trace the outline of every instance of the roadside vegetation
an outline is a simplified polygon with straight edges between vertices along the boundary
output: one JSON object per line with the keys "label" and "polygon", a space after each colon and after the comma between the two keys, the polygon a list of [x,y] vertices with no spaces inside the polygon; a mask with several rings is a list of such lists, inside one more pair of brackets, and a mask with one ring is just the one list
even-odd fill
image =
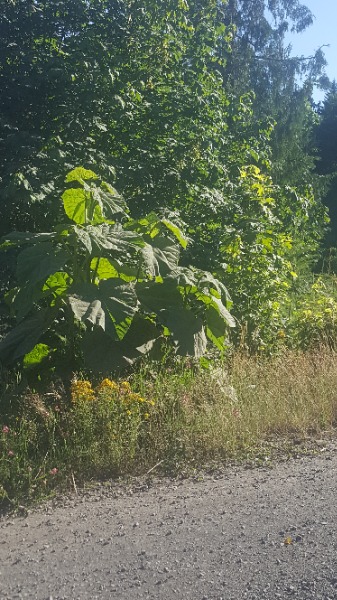
{"label": "roadside vegetation", "polygon": [[6,410],[2,415],[0,437],[0,497],[4,506],[14,506],[36,501],[60,490],[77,492],[78,488],[91,482],[128,475],[177,475],[182,472],[193,474],[209,464],[217,467],[231,460],[271,465],[274,459],[282,459],[316,449],[313,440],[334,436],[334,429],[337,424],[337,354],[322,348],[314,352],[286,351],[272,358],[250,358],[236,353],[228,366],[216,361],[208,370],[201,369],[189,360],[164,369],[146,366],[128,378],[116,381],[108,379],[74,379],[68,391],[60,382],[43,395],[30,391],[7,399]]}
{"label": "roadside vegetation", "polygon": [[[332,433],[336,424],[337,284],[335,187],[337,167],[336,135],[337,111],[336,83],[330,83],[324,72],[325,60],[321,48],[309,57],[293,57],[284,40],[287,29],[300,32],[310,26],[314,15],[296,0],[208,1],[132,2],[100,0],[94,2],[43,0],[0,0],[3,27],[0,38],[0,253],[1,257],[0,354],[1,382],[0,411],[0,503],[11,505],[35,500],[54,491],[77,487],[95,479],[136,473],[173,472],[214,461],[271,455],[285,441]],[[317,107],[312,98],[316,86],[326,90],[326,100]]]}

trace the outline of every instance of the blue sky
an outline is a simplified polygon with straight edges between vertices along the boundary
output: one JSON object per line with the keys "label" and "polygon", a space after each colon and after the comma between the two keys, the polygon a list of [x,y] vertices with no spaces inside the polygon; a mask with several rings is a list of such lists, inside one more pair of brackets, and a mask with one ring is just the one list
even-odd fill
{"label": "blue sky", "polygon": [[[322,45],[329,44],[330,46],[323,49],[328,63],[326,68],[326,72],[330,79],[337,79],[337,0],[302,0],[301,3],[307,6],[315,16],[314,23],[305,32],[289,36],[287,41],[291,43],[293,48],[292,55],[301,55],[308,56],[312,55],[314,51]],[[317,90],[314,95],[315,101],[323,100],[324,94]]]}

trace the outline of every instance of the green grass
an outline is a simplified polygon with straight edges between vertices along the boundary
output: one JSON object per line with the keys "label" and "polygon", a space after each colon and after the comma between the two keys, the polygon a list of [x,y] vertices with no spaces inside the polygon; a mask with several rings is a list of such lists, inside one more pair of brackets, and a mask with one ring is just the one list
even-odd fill
{"label": "green grass", "polygon": [[149,365],[133,375],[128,382],[106,385],[94,391],[89,384],[78,383],[73,386],[73,402],[61,384],[42,396],[28,391],[17,399],[12,395],[10,404],[8,393],[2,399],[3,410],[0,419],[0,503],[14,505],[36,501],[52,493],[82,485],[89,481],[114,477],[121,475],[146,473],[154,468],[156,472],[179,472],[190,465],[200,468],[208,462],[257,457],[268,448],[269,442],[277,446],[295,437],[303,439],[321,435],[324,430],[332,432],[337,422],[337,354],[326,349],[313,353],[287,352],[275,358],[257,359],[235,355],[228,364],[214,363],[210,370],[200,370],[187,360],[169,369],[154,369]]}

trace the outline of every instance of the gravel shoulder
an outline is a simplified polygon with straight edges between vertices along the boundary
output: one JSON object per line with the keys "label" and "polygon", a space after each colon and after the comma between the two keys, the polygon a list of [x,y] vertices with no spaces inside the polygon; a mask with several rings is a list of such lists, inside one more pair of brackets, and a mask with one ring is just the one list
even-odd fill
{"label": "gravel shoulder", "polygon": [[333,446],[321,449],[320,456],[299,458],[279,463],[272,468],[265,467],[251,468],[232,466],[201,477],[177,480],[143,478],[128,484],[102,484],[77,496],[59,498],[21,516],[8,515],[0,519],[0,599],[79,600],[109,599],[218,600],[271,600],[291,598],[305,600],[337,600],[337,518],[336,500],[337,476],[337,450]]}

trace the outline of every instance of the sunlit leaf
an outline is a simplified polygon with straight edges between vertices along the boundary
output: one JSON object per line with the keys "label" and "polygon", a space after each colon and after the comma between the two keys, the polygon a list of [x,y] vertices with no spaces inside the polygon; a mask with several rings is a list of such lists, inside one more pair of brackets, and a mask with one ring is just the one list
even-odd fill
{"label": "sunlit leaf", "polygon": [[29,368],[34,367],[42,362],[42,361],[49,356],[51,350],[49,346],[41,343],[36,345],[30,352],[25,355],[23,362],[24,368]]}
{"label": "sunlit leaf", "polygon": [[65,181],[68,183],[69,182],[75,181],[81,184],[85,181],[87,180],[98,179],[98,177],[93,171],[86,169],[82,167],[76,167],[76,168],[69,172],[66,177]]}
{"label": "sunlit leaf", "polygon": [[103,257],[99,258],[95,258],[91,260],[90,268],[92,272],[98,280],[104,279],[115,278],[120,276],[117,270],[109,260]]}

